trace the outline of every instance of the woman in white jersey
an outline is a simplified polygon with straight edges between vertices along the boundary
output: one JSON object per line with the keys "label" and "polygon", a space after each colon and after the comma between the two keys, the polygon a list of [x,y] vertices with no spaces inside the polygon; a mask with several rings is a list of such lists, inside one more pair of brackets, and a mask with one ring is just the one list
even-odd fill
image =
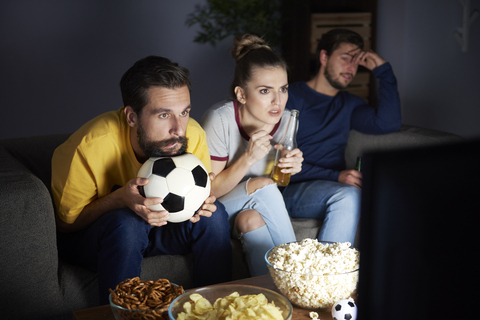
{"label": "woman in white jersey", "polygon": [[[268,177],[272,169],[275,156],[275,146],[285,131],[290,114],[285,108],[288,97],[288,82],[285,62],[268,47],[262,39],[254,35],[246,34],[235,38],[232,54],[236,61],[235,75],[231,87],[232,100],[219,102],[211,107],[203,116],[202,125],[206,132],[212,163],[212,171],[217,175],[211,185],[218,200],[224,204],[233,226],[232,234],[241,240],[252,277],[268,273],[264,257],[265,253],[272,247],[283,243],[295,241],[295,236],[283,198],[276,184]],[[294,174],[300,172],[303,156],[299,149],[294,149],[281,161],[282,172]]]}

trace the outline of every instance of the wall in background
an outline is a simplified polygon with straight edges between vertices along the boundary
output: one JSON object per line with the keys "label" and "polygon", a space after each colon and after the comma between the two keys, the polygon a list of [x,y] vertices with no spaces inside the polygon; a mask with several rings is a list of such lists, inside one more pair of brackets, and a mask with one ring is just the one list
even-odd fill
{"label": "wall in background", "polygon": [[[80,1],[44,0],[3,0],[0,4],[0,102],[3,120],[0,129],[0,138],[6,138],[72,132],[85,122],[101,113],[120,108],[122,104],[118,85],[121,75],[137,60],[150,54],[166,56],[190,69],[193,84],[192,91],[193,117],[199,119],[205,110],[215,102],[228,97],[228,89],[234,69],[234,62],[230,55],[232,39],[227,39],[215,48],[193,42],[197,29],[185,26],[186,16],[192,12],[197,4],[203,4],[206,0],[172,1],[85,0]],[[392,63],[399,82],[404,123],[458,134],[467,138],[480,137],[480,17],[471,25],[470,52],[462,53],[453,33],[462,23],[462,6],[458,0],[378,0],[378,30],[377,51]],[[472,9],[480,9],[480,0],[471,0]]]}
{"label": "wall in background", "polygon": [[[398,80],[402,106],[403,123],[454,133],[467,138],[480,138],[480,16],[471,25],[470,32],[469,51],[463,54],[454,34],[458,27],[462,27],[463,7],[459,0],[379,0],[378,14],[377,51],[392,63]],[[480,10],[480,0],[471,0],[471,10]]]}
{"label": "wall in background", "polygon": [[234,69],[234,59],[229,55],[233,39],[227,39],[215,48],[209,45],[198,44],[193,42],[197,29],[185,26],[186,18],[201,1],[138,1],[116,0],[104,1],[92,0],[74,1],[52,0],[41,1],[29,0],[4,0],[0,4],[0,99],[3,120],[0,129],[0,138],[73,132],[85,122],[104,112],[119,109],[122,105],[119,83],[121,76],[135,61],[148,55],[158,55],[167,57],[190,69],[192,84],[192,116],[198,120],[207,108],[216,102],[228,96],[228,89]]}

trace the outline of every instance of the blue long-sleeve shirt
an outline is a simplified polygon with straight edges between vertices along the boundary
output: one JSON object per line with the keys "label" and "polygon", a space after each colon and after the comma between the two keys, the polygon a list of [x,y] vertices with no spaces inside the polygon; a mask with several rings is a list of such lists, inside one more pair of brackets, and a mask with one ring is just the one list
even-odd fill
{"label": "blue long-sleeve shirt", "polygon": [[398,131],[401,126],[401,111],[396,79],[389,63],[385,63],[373,70],[373,74],[379,81],[379,103],[377,108],[373,108],[364,99],[342,90],[334,97],[319,93],[312,89],[304,82],[297,82],[289,85],[289,98],[286,107],[291,110],[296,109],[300,111],[297,138],[298,147],[303,153],[304,160],[301,172],[291,177],[292,183],[316,179],[338,181],[339,172],[345,169],[345,150],[351,128],[366,134],[383,134]]}

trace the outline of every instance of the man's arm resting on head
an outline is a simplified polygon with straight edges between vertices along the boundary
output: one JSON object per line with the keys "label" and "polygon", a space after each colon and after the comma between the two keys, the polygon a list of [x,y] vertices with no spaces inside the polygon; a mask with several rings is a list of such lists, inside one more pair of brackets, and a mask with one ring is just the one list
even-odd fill
{"label": "man's arm resting on head", "polygon": [[359,64],[370,70],[372,70],[386,63],[387,61],[378,55],[378,54],[371,50],[367,50],[369,51],[360,51],[354,58],[354,62]]}
{"label": "man's arm resting on head", "polygon": [[[358,102],[352,114],[351,121],[351,128],[363,133],[372,134],[384,134],[398,131],[401,127],[402,123],[400,98],[397,86],[397,82],[391,66],[388,62],[376,67],[373,71],[374,76],[378,79],[379,86],[378,91],[378,100],[377,107],[374,108],[364,101]],[[358,101],[362,100],[358,97]]]}
{"label": "man's arm resting on head", "polygon": [[56,220],[58,230],[62,232],[73,232],[81,230],[87,227],[104,214],[112,210],[121,208],[128,207],[152,226],[162,226],[166,224],[169,216],[168,211],[150,211],[147,206],[162,203],[162,198],[145,198],[138,192],[138,186],[145,185],[148,183],[148,179],[142,178],[136,178],[131,180],[124,186],[101,198],[95,200],[83,208],[80,214],[72,224],[66,223],[57,216]]}

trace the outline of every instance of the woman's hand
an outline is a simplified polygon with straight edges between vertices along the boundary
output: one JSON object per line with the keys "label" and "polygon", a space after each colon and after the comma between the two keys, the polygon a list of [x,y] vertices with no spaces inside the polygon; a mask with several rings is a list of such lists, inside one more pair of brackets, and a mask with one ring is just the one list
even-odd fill
{"label": "woman's hand", "polygon": [[[282,168],[281,172],[284,173],[290,173],[293,175],[300,172],[302,168],[302,163],[304,159],[303,156],[303,152],[297,148],[290,151],[283,157],[279,159],[279,163],[276,165],[281,168]],[[275,149],[278,149],[278,145],[275,145]]]}
{"label": "woman's hand", "polygon": [[252,165],[265,157],[268,153],[272,147],[270,141],[273,138],[266,131],[261,130],[254,133],[250,138],[249,142],[248,147],[245,153],[248,159],[250,165]]}

